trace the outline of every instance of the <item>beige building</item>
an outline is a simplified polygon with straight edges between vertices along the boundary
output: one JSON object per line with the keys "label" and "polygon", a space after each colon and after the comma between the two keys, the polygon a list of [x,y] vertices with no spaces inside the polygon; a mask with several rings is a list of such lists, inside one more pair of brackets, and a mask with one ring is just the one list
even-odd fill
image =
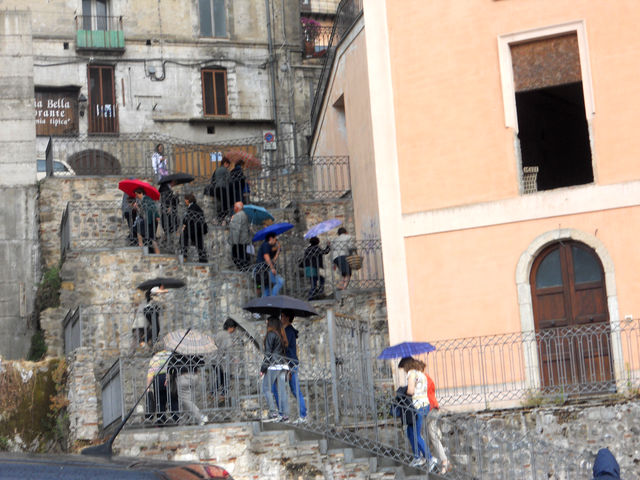
{"label": "beige building", "polygon": [[[350,155],[356,221],[359,237],[379,227],[383,246],[385,279],[391,344],[407,340],[441,341],[445,339],[476,337],[504,339],[506,334],[534,335],[514,348],[523,367],[509,369],[499,381],[530,386],[578,382],[606,385],[632,376],[640,365],[632,360],[638,344],[626,337],[640,313],[637,286],[640,280],[640,258],[635,251],[640,228],[640,167],[635,158],[640,146],[636,118],[640,103],[637,53],[640,47],[632,19],[640,15],[640,4],[632,1],[609,2],[540,0],[511,1],[403,1],[364,1],[364,12],[339,44],[312,142],[311,154],[346,154]],[[592,329],[589,343],[556,356],[539,342],[542,337],[582,328]],[[448,387],[480,384],[474,380],[450,382],[441,377]]]}

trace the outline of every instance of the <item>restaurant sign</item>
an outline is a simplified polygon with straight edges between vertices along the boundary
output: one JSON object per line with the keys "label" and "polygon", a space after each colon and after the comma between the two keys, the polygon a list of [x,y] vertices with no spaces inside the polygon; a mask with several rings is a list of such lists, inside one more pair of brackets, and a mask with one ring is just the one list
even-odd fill
{"label": "restaurant sign", "polygon": [[78,90],[68,91],[41,89],[36,89],[35,94],[35,102],[36,134],[44,136],[55,135],[78,135]]}

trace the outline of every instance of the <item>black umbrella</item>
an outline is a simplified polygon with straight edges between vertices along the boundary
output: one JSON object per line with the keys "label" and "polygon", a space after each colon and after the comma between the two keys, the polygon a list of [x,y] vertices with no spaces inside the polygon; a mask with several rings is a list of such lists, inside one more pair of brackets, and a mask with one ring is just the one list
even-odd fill
{"label": "black umbrella", "polygon": [[143,282],[136,287],[143,291],[145,291],[157,286],[162,286],[165,288],[180,288],[185,286],[186,284],[183,280],[172,278],[167,278],[159,277],[157,278],[148,280]]}
{"label": "black umbrella", "polygon": [[254,313],[278,315],[284,310],[290,310],[294,316],[303,317],[309,317],[317,314],[311,305],[305,301],[284,295],[278,295],[252,299],[243,308],[248,311]]}
{"label": "black umbrella", "polygon": [[162,184],[167,183],[174,182],[179,185],[180,184],[184,184],[192,182],[194,180],[194,176],[189,174],[183,173],[173,173],[175,174],[164,175],[158,182],[158,184]]}

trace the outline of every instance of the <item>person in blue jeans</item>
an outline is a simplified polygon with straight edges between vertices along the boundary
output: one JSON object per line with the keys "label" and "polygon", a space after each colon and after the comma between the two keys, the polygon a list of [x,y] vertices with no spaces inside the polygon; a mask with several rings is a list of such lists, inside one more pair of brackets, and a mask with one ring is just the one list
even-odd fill
{"label": "person in blue jeans", "polygon": [[261,276],[261,281],[262,297],[279,295],[278,294],[284,284],[284,278],[280,275],[278,275],[275,267],[275,263],[279,255],[281,247],[274,233],[269,233],[260,247],[257,254],[255,271]]}
{"label": "person in blue jeans", "polygon": [[410,465],[414,467],[419,467],[423,466],[428,462],[429,471],[433,471],[436,467],[437,463],[436,459],[431,455],[429,448],[422,436],[422,425],[429,412],[430,406],[428,395],[428,381],[424,373],[425,364],[419,360],[409,357],[403,357],[398,366],[406,372],[407,376],[407,395],[412,396],[412,406],[416,412],[413,424],[407,426],[407,436],[412,448],[414,459]]}
{"label": "person in blue jeans", "polygon": [[[281,313],[281,325],[284,330],[288,344],[285,350],[285,354],[289,363],[289,385],[292,393],[297,400],[299,409],[299,418],[293,423],[303,423],[307,421],[307,411],[305,401],[300,386],[298,373],[299,365],[299,360],[297,354],[297,344],[298,330],[293,327],[292,322],[294,318],[294,314],[289,310],[283,310]],[[277,403],[279,404],[277,388],[274,386],[272,390]]]}

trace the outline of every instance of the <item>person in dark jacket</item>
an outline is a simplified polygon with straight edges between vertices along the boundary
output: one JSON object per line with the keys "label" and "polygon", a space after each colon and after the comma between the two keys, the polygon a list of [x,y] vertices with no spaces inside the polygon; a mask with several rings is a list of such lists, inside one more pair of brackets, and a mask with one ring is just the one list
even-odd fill
{"label": "person in dark jacket", "polygon": [[230,172],[229,191],[229,205],[231,206],[238,202],[243,202],[243,195],[246,185],[246,179],[243,170],[244,160],[238,160],[233,168]]}
{"label": "person in dark jacket", "polygon": [[230,181],[231,180],[229,171],[230,161],[226,156],[223,156],[221,163],[214,172],[211,179],[211,183],[214,187],[214,195],[216,199],[217,219],[220,223],[224,223],[229,215],[230,205],[229,189]]}
{"label": "person in dark jacket", "polygon": [[593,467],[593,480],[620,480],[620,467],[613,454],[607,448],[603,448],[598,451]]}
{"label": "person in dark jacket", "polygon": [[176,182],[166,182],[161,184],[159,188],[160,195],[160,216],[161,224],[167,240],[174,237],[170,235],[178,230],[178,211],[179,199],[171,187],[175,186]]}
{"label": "person in dark jacket", "polygon": [[[288,398],[286,390],[286,380],[289,369],[288,363],[285,357],[285,350],[288,345],[286,338],[283,334],[280,320],[274,316],[270,316],[267,321],[267,331],[264,340],[264,358],[261,367],[260,373],[262,380],[262,391],[266,399],[269,411],[269,417],[266,421],[289,421],[289,413]],[[277,386],[280,401],[278,405],[272,392],[274,384]]]}
{"label": "person in dark jacket", "polygon": [[[281,325],[284,330],[288,345],[285,350],[285,354],[287,358],[290,370],[288,376],[290,389],[294,396],[297,400],[299,409],[299,418],[293,423],[303,423],[307,421],[307,411],[305,401],[300,386],[298,373],[299,367],[299,361],[297,353],[297,344],[298,330],[293,327],[292,322],[294,318],[294,314],[288,310],[284,310],[281,314]],[[281,397],[274,385],[272,391],[278,404]]]}
{"label": "person in dark jacket", "polygon": [[208,231],[208,229],[203,211],[197,203],[194,194],[186,194],[184,198],[187,208],[183,222],[181,243],[184,260],[187,260],[188,249],[189,245],[195,245],[198,252],[199,262],[204,263],[208,262],[207,254],[203,237]]}
{"label": "person in dark jacket", "polygon": [[152,246],[154,253],[159,254],[160,252],[156,239],[156,230],[159,218],[155,203],[151,198],[146,195],[143,188],[138,188],[134,191],[136,199],[132,209],[136,211],[136,230],[139,246]]}
{"label": "person in dark jacket", "polygon": [[324,290],[325,280],[324,276],[320,275],[320,269],[324,268],[323,261],[323,256],[329,253],[330,249],[330,246],[326,246],[323,250],[319,245],[321,241],[316,237],[312,237],[309,241],[310,245],[305,249],[302,262],[304,269],[304,273],[305,277],[310,279],[311,287],[307,296],[307,300],[311,300],[315,298],[320,297],[324,294]]}

